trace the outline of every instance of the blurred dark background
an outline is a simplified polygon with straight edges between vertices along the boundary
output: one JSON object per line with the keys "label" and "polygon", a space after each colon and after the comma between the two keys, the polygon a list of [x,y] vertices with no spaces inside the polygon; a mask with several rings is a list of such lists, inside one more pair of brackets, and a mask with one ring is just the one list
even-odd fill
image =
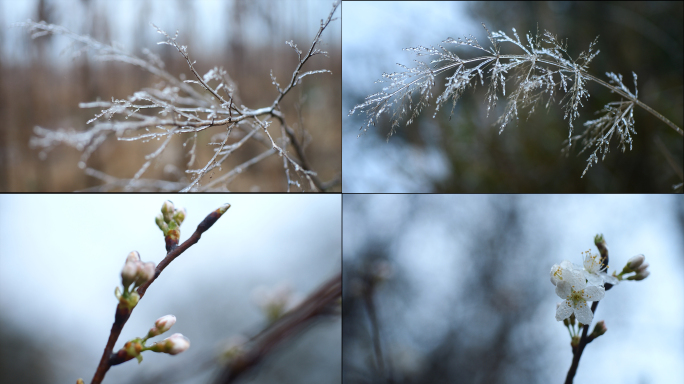
{"label": "blurred dark background", "polygon": [[598,308],[594,321],[604,320],[609,331],[586,347],[574,382],[679,383],[684,370],[679,363],[684,355],[684,330],[681,319],[684,309],[681,297],[684,266],[682,234],[684,227],[684,200],[675,196],[410,195],[345,195],[343,202],[343,372],[345,384],[360,383],[563,383],[572,358],[569,333],[555,318],[556,303],[561,301],[549,280],[551,266],[565,259],[581,265],[581,252],[590,249],[597,254],[592,237],[603,232],[609,248],[611,267],[619,271],[630,257],[643,252],[652,275],[640,282],[623,282],[607,293]]}
{"label": "blurred dark background", "polygon": [[[278,93],[269,76],[271,68],[281,85],[288,82],[297,63],[297,55],[284,41],[293,40],[302,49],[309,47],[322,19],[326,18],[332,8],[332,1],[319,2],[302,0],[272,1],[127,1],[83,0],[79,1],[39,0],[33,1],[2,1],[0,9],[0,39],[3,53],[0,57],[0,114],[3,122],[0,128],[0,191],[70,191],[103,184],[100,180],[87,176],[77,166],[81,152],[63,146],[41,155],[40,150],[28,147],[35,127],[85,129],[87,123],[100,109],[79,109],[80,102],[126,98],[142,88],[157,84],[160,79],[137,67],[120,63],[95,61],[86,54],[72,60],[73,50],[65,49],[71,41],[65,36],[46,36],[32,40],[24,29],[8,26],[29,18],[62,25],[79,34],[86,34],[105,43],[117,42],[125,49],[141,57],[144,47],[160,56],[170,74],[193,78],[183,57],[173,47],[155,44],[163,39],[149,23],[154,23],[172,35],[178,29],[180,43],[186,45],[200,75],[217,66],[223,66],[237,85],[242,104],[253,109],[270,106]],[[306,153],[312,166],[324,182],[341,173],[340,100],[341,88],[340,23],[339,19],[332,22],[323,34],[323,45],[330,57],[316,56],[305,65],[304,70],[329,69],[334,75],[322,74],[309,77],[284,98],[282,107],[289,124],[306,138]],[[90,158],[88,166],[117,177],[131,178],[144,162],[144,156],[154,151],[160,143],[122,142],[110,137]],[[237,191],[280,191],[286,186],[281,158],[271,156],[238,176],[227,188]],[[142,177],[175,181],[188,166],[182,138],[173,139],[164,160],[154,164]],[[254,140],[226,160],[222,168],[224,172],[268,149]],[[222,127],[199,133],[198,158],[193,168],[202,167],[214,152],[206,144]],[[272,128],[273,135],[280,137],[280,128]],[[164,164],[175,165],[175,170],[165,169]],[[301,120],[296,108],[301,106]]]}
{"label": "blurred dark background", "polygon": [[[433,119],[434,103],[410,126],[401,125],[397,133],[386,143],[389,120],[356,139],[363,122],[358,116],[345,116],[351,108],[382,88],[382,84],[372,84],[383,73],[400,70],[394,63],[411,65],[414,57],[400,48],[437,45],[449,37],[457,38],[472,34],[485,49],[490,44],[481,23],[485,23],[490,30],[501,30],[512,36],[511,27],[516,29],[525,42],[524,33],[548,30],[563,39],[568,39],[569,54],[575,59],[599,34],[598,47],[600,53],[590,65],[589,73],[607,81],[606,72],[622,73],[626,86],[633,90],[632,70],[638,73],[639,98],[679,126],[683,126],[682,79],[683,57],[682,2],[435,2],[408,4],[401,7],[384,2],[368,8],[357,4],[344,8],[343,82],[345,191],[408,192],[549,192],[572,193],[631,192],[673,192],[672,186],[683,181],[667,160],[668,155],[681,175],[683,156],[683,137],[642,108],[635,108],[635,136],[632,150],[623,153],[614,142],[605,160],[594,166],[580,179],[590,153],[578,154],[580,146],[567,157],[560,153],[568,134],[568,124],[558,103],[564,95],[558,94],[548,113],[542,105],[528,118],[528,110],[522,112],[518,123],[507,126],[500,136],[495,123],[506,105],[501,93],[497,108],[487,118],[485,96],[488,83],[466,90],[450,117],[450,101]],[[593,114],[609,101],[620,101],[618,97],[598,84],[588,83],[590,98],[582,103],[574,134],[584,130],[583,122],[599,117]],[[446,47],[463,58],[477,57],[478,50],[450,45]],[[363,28],[365,38],[347,38],[356,28]],[[367,23],[358,13],[373,13],[376,24]],[[433,94],[438,95],[443,91],[443,78],[438,78]],[[519,53],[512,45],[501,52]]]}

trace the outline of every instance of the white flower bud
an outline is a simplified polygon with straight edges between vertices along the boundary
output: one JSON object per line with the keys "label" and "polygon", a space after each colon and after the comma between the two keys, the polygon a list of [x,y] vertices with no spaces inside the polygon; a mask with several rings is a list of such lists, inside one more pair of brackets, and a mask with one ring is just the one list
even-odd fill
{"label": "white flower bud", "polygon": [[641,266],[644,261],[645,258],[643,254],[639,254],[639,255],[634,256],[628,260],[627,265],[630,269],[635,270]]}
{"label": "white flower bud", "polygon": [[168,200],[164,202],[162,206],[161,211],[162,212],[164,221],[168,223],[172,220],[174,212],[175,211],[173,203],[169,200]]}
{"label": "white flower bud", "polygon": [[129,253],[127,257],[126,262],[133,261],[141,261],[139,253],[137,251],[133,251]]}
{"label": "white flower bud", "polygon": [[188,339],[180,333],[176,333],[167,339],[169,341],[166,343],[171,343],[172,345],[168,353],[172,355],[178,354],[188,349],[190,345],[189,339]]}
{"label": "white flower bud", "polygon": [[176,317],[173,315],[166,315],[156,320],[155,325],[155,327],[161,332],[159,333],[163,333],[169,330],[174,325],[176,321]]}
{"label": "white flower bud", "polygon": [[172,315],[166,315],[156,320],[155,327],[150,329],[146,338],[150,338],[161,334],[166,332],[174,325],[176,321],[176,317]]}
{"label": "white flower bud", "polygon": [[132,284],[136,279],[136,275],[138,270],[138,266],[139,262],[126,262],[123,268],[121,274],[123,287],[126,288]]}
{"label": "white flower bud", "polygon": [[139,263],[136,276],[136,286],[140,286],[144,284],[153,278],[155,274],[155,266],[154,262],[148,262],[144,263]]}
{"label": "white flower bud", "polygon": [[166,353],[173,355],[178,354],[188,349],[190,345],[189,341],[186,337],[179,333],[177,333],[161,341],[156,343],[151,347],[149,349],[155,352]]}
{"label": "white flower bud", "polygon": [[649,265],[648,263],[643,263],[645,264],[642,264],[637,268],[634,270],[638,273],[636,274],[640,274],[644,272],[645,272]]}
{"label": "white flower bud", "polygon": [[650,275],[650,271],[646,270],[639,272],[635,277],[634,275],[634,280],[635,280],[639,281],[644,279]]}

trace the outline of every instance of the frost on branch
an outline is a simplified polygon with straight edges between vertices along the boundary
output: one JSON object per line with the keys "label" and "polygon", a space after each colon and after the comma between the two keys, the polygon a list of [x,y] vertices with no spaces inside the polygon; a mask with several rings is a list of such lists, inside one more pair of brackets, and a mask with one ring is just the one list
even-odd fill
{"label": "frost on branch", "polygon": [[[598,152],[606,156],[612,137],[617,135],[622,151],[631,146],[634,129],[633,109],[636,104],[650,112],[681,134],[683,130],[638,100],[634,73],[635,89],[633,94],[622,82],[622,76],[608,72],[609,84],[588,73],[590,63],[600,53],[597,49],[598,37],[574,60],[568,53],[568,45],[549,31],[526,34],[525,39],[521,39],[516,30],[512,28],[513,38],[502,31],[491,32],[483,25],[491,44],[489,48],[482,47],[474,36],[444,40],[442,44],[451,44],[481,51],[482,56],[466,59],[460,57],[443,46],[433,47],[419,47],[404,49],[414,53],[417,57],[412,68],[398,63],[401,71],[382,75],[382,79],[376,82],[385,84],[382,91],[366,97],[365,101],[352,108],[348,115],[361,114],[365,121],[360,131],[365,132],[369,127],[377,125],[383,114],[389,115],[391,127],[388,139],[403,120],[408,126],[432,100],[432,90],[440,76],[444,75],[444,90],[435,101],[435,114],[447,101],[452,100],[451,113],[467,88],[485,84],[485,78],[490,81],[486,96],[487,114],[496,107],[500,92],[508,100],[503,112],[497,121],[500,133],[513,121],[519,120],[520,109],[528,109],[531,115],[540,103],[547,109],[555,102],[556,93],[561,91],[565,94],[560,101],[569,130],[564,152],[568,152],[579,138],[583,147],[580,153],[592,147],[597,147],[589,157],[587,168],[598,161]],[[603,108],[604,117],[584,123],[586,130],[579,135],[573,135],[576,120],[580,117],[580,108],[590,95],[587,86],[588,80],[600,84],[621,96],[622,101],[609,103]],[[503,43],[512,48],[515,53],[502,53]]]}
{"label": "frost on branch", "polygon": [[[269,106],[252,109],[242,104],[237,84],[223,67],[217,66],[202,74],[197,71],[191,48],[180,43],[178,30],[172,35],[153,25],[162,38],[158,44],[171,46],[183,57],[192,76],[188,79],[170,74],[157,55],[144,48],[142,58],[113,45],[101,43],[87,36],[81,36],[60,26],[29,21],[18,25],[26,28],[34,38],[45,35],[62,35],[72,39],[78,53],[89,51],[97,60],[122,62],[138,66],[162,80],[152,88],[144,88],[123,99],[113,98],[80,104],[80,108],[94,108],[96,112],[84,130],[36,128],[29,144],[46,152],[59,145],[66,145],[76,149],[82,153],[78,166],[89,175],[101,180],[105,183],[95,189],[102,191],[114,189],[135,190],[226,191],[230,182],[253,166],[275,155],[282,159],[282,190],[324,191],[337,183],[321,181],[306,157],[301,135],[289,125],[281,111],[281,100],[306,77],[331,71],[325,70],[301,71],[304,64],[312,57],[325,52],[320,49],[322,32],[328,27],[340,3],[335,1],[328,17],[322,21],[319,29],[307,50],[301,50],[291,41],[287,43],[296,50],[299,59],[290,79],[281,89],[278,84],[278,95]],[[129,179],[119,179],[87,166],[90,157],[104,142],[113,137],[120,141],[158,142],[156,149],[146,155],[140,168]],[[143,178],[152,165],[160,165],[162,157],[175,137],[181,138],[187,160],[186,169],[178,169],[170,164],[177,180],[172,181]],[[212,154],[206,164],[199,163],[199,134],[206,130],[215,132],[212,141],[207,144]],[[244,150],[250,157],[230,169],[225,166],[229,157],[252,141],[260,151],[256,153],[251,149]]]}

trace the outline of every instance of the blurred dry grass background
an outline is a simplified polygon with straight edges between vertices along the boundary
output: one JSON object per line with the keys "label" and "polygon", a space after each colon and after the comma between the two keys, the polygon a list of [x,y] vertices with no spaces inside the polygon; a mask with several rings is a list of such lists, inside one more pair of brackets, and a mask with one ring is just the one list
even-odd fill
{"label": "blurred dry grass background", "polygon": [[[27,62],[13,62],[0,58],[0,149],[0,191],[72,191],[100,185],[102,181],[86,175],[77,166],[81,153],[72,148],[58,147],[44,155],[28,145],[35,126],[81,130],[99,109],[79,109],[78,103],[96,100],[124,99],[143,87],[150,87],[161,80],[133,65],[95,61],[84,54],[66,67],[52,62],[51,55],[56,39],[67,40],[64,36],[47,36],[32,40],[27,32],[16,34],[5,25],[0,32],[0,42],[17,35],[23,40],[13,44],[26,50]],[[271,2],[267,1],[236,1],[225,4],[228,23],[222,26],[228,42],[209,48],[200,43],[201,35],[193,32],[209,21],[202,19],[196,2],[166,2],[167,7],[179,7],[184,19],[166,23],[179,30],[179,41],[187,47],[198,71],[202,75],[215,66],[223,66],[237,85],[242,104],[253,109],[270,106],[278,93],[269,76],[271,68],[281,84],[288,82],[297,63],[297,55],[284,41],[292,39],[302,49],[309,47],[321,20],[330,12],[332,1],[320,12],[313,13],[310,2],[298,1]],[[329,69],[333,74],[321,74],[308,77],[282,100],[282,108],[288,122],[308,145],[305,152],[322,181],[329,181],[341,172],[341,48],[338,31],[323,33],[324,48],[329,52],[329,57],[316,56],[304,66],[304,70]],[[120,178],[131,178],[144,162],[144,156],[159,147],[159,142],[122,142],[110,137],[90,158],[88,166]],[[124,46],[126,50],[140,56],[144,47],[159,55],[171,74],[193,78],[182,56],[171,47],[155,44],[163,38],[147,39],[154,30],[148,23],[159,20],[160,15],[151,14],[151,1],[144,1],[134,21],[135,46]],[[272,156],[241,173],[227,187],[232,191],[283,191],[286,184],[281,158]],[[144,173],[143,178],[176,181],[187,166],[188,158],[183,147],[184,138],[174,138],[165,154]],[[101,1],[80,1],[79,5],[85,9],[89,30],[73,30],[110,44],[115,15],[107,14]],[[69,14],[70,3],[42,0],[35,3],[32,19],[64,24],[61,14]],[[252,140],[227,159],[215,175],[222,174],[267,149],[262,143]],[[203,166],[213,155],[212,147],[206,145],[222,128],[215,126],[198,135],[198,157],[192,169]],[[264,40],[257,45],[243,32],[245,22],[257,18],[265,25]],[[273,138],[281,137],[278,123],[270,128]],[[340,20],[331,23],[328,28],[340,30]]]}

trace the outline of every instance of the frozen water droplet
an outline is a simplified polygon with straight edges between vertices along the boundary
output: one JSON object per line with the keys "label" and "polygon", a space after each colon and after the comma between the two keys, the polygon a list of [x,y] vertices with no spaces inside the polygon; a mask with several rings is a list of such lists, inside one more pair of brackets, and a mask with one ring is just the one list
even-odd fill
{"label": "frozen water droplet", "polygon": [[84,169],[86,166],[85,162],[81,161],[79,161],[78,166],[80,169]]}

